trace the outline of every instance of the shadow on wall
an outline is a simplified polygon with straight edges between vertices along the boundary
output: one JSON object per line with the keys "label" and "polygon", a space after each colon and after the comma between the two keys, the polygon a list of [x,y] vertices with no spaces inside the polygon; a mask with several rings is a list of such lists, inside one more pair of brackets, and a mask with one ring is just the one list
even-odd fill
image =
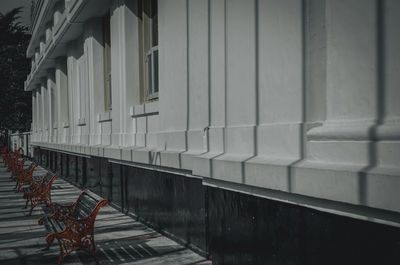
{"label": "shadow on wall", "polygon": [[369,141],[368,150],[368,165],[360,171],[358,175],[359,197],[359,203],[363,205],[367,204],[367,200],[368,196],[367,191],[368,189],[367,174],[378,165],[378,160],[377,156],[378,152],[377,146],[379,142],[377,135],[378,127],[383,124],[385,113],[384,103],[386,86],[385,85],[385,36],[386,38],[384,23],[384,9],[385,1],[378,1],[376,10],[377,14],[377,46],[376,54],[377,58],[377,73],[376,96],[376,123],[369,129],[368,134]]}

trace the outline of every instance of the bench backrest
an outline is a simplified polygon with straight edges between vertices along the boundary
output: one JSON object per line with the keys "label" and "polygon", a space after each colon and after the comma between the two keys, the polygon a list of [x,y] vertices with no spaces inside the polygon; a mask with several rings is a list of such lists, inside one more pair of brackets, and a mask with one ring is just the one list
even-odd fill
{"label": "bench backrest", "polygon": [[40,182],[44,185],[46,185],[48,182],[49,184],[49,182],[55,174],[51,173],[53,172],[48,171],[42,178],[42,182]]}
{"label": "bench backrest", "polygon": [[103,199],[98,200],[89,194],[85,191],[83,191],[80,195],[75,203],[74,212],[70,215],[75,219],[83,219],[89,217],[89,219],[93,222],[100,208],[101,207],[107,204],[107,201]]}
{"label": "bench backrest", "polygon": [[48,172],[43,178],[40,184],[39,183],[40,187],[39,187],[42,198],[46,198],[46,202],[49,206],[51,203],[51,190],[52,184],[57,177],[58,179],[58,175],[57,174],[53,174],[50,172]]}
{"label": "bench backrest", "polygon": [[38,165],[34,163],[32,163],[29,167],[28,169],[24,170],[24,173],[28,176],[32,177],[33,173],[35,169]]}
{"label": "bench backrest", "polygon": [[23,158],[25,159],[20,160],[20,162],[17,166],[19,170],[23,169],[25,162],[26,164],[27,159]]}
{"label": "bench backrest", "polygon": [[31,170],[34,165],[35,167],[35,163],[31,162],[33,163],[28,164],[30,165],[24,170]]}

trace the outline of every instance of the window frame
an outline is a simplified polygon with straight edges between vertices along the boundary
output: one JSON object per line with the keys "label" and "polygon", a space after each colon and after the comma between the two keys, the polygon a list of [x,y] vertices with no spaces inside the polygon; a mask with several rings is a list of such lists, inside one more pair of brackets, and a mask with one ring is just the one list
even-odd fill
{"label": "window frame", "polygon": [[[158,9],[157,12],[157,16],[156,45],[153,46],[154,36],[155,33],[153,28],[154,26],[154,18],[152,13],[146,15],[146,10],[145,6],[147,1],[148,6],[151,13],[153,9],[153,1],[157,3],[157,10],[158,8],[158,0],[140,0],[138,2],[140,13],[139,33],[140,49],[140,55],[141,67],[140,76],[141,80],[140,85],[141,89],[142,101],[143,103],[151,101],[157,100],[159,96],[159,56],[158,33]],[[148,41],[149,48],[146,50],[146,41]],[[148,23],[144,22],[145,17],[147,15]],[[157,56],[157,66],[154,62]],[[155,88],[155,83],[157,85]]]}
{"label": "window frame", "polygon": [[[146,57],[145,62],[146,66],[145,67],[148,73],[147,77],[148,79],[146,93],[146,97],[148,100],[152,100],[156,98],[158,98],[159,90],[159,80],[157,76],[157,90],[156,92],[155,90],[155,84],[156,82],[155,77],[156,67],[154,62],[155,58],[155,54],[157,54],[157,61],[158,59],[158,55],[159,53],[158,46],[154,46],[146,53]],[[148,65],[149,60],[148,60],[150,56],[150,69],[151,67],[150,71]],[[157,64],[157,74],[158,76],[158,62]]]}

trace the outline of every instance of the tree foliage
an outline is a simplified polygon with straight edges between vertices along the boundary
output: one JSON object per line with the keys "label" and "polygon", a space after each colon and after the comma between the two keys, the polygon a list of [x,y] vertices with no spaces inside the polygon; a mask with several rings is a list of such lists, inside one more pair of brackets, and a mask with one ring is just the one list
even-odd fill
{"label": "tree foliage", "polygon": [[22,25],[17,21],[22,8],[16,8],[5,14],[0,14],[0,130],[13,130],[26,131],[30,130],[30,126],[32,118],[32,99],[30,93],[24,91],[24,82],[30,70],[30,64],[25,55],[29,42],[30,37],[26,27]]}

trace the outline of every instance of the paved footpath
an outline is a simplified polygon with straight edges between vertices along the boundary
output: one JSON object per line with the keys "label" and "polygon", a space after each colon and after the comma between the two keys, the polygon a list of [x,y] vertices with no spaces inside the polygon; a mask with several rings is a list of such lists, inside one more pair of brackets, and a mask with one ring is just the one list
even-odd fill
{"label": "paved footpath", "polygon": [[[166,265],[193,264],[211,264],[205,258],[182,246],[130,217],[123,214],[109,206],[101,208],[95,222],[95,240],[97,248],[97,255],[102,265],[109,264],[141,264],[151,265],[161,264]],[[26,205],[21,193],[15,193],[14,187],[15,183],[9,180],[10,173],[6,171],[2,162],[0,162],[0,264],[57,264],[59,251],[59,247],[56,239],[49,251],[41,251],[45,246],[46,229],[36,221],[43,213],[41,206],[36,208],[31,216],[26,216],[28,210],[22,208]],[[53,202],[64,204],[72,203],[80,193],[79,189],[61,179],[57,179],[53,184],[52,195]],[[96,264],[91,256],[82,251],[71,253],[62,264]],[[39,167],[34,174],[44,174],[45,170]]]}

